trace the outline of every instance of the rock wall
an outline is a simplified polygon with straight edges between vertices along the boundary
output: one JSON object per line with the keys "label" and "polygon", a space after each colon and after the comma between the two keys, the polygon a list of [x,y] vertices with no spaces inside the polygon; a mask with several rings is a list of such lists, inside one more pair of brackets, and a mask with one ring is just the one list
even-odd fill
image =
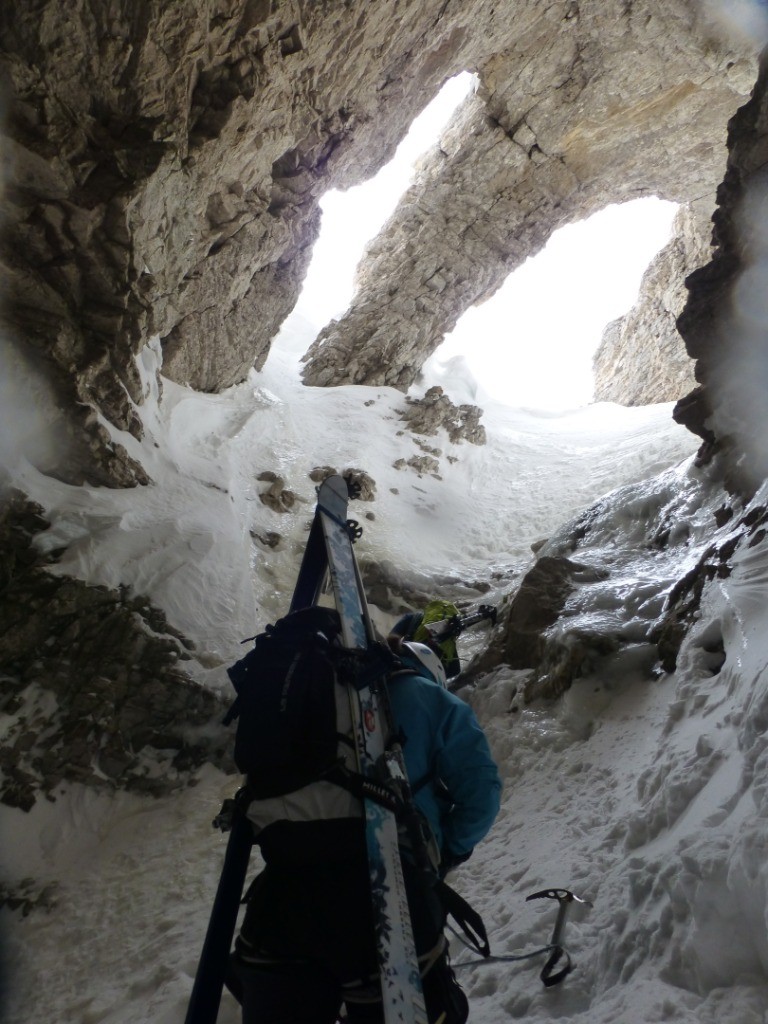
{"label": "rock wall", "polygon": [[32,544],[35,536],[49,527],[40,510],[19,494],[10,497],[0,515],[0,707],[5,721],[0,746],[0,802],[28,810],[42,794],[51,798],[63,781],[74,781],[102,789],[124,788],[156,795],[186,784],[191,770],[208,760],[231,771],[230,734],[218,725],[226,705],[220,697],[191,678],[185,669],[193,648],[146,599],[125,589],[86,586],[82,581],[51,571],[51,557],[42,557]]}
{"label": "rock wall", "polygon": [[[443,2],[362,5],[232,0],[91,4],[81,1],[33,0],[0,10],[0,60],[6,112],[3,266],[5,329],[55,381],[66,409],[78,408],[76,428],[96,437],[97,478],[115,472],[117,459],[88,411],[93,405],[118,428],[140,432],[133,406],[143,400],[133,355],[154,334],[163,338],[166,374],[203,391],[227,387],[265,359],[271,338],[295,302],[319,225],[317,200],[327,189],[365,179],[387,160],[411,121],[448,75],[460,70],[475,4],[442,18]],[[131,463],[124,457],[115,483],[129,483]]]}
{"label": "rock wall", "polygon": [[102,422],[140,434],[135,408],[144,397],[133,357],[151,336],[162,337],[167,375],[201,390],[218,390],[263,364],[271,339],[296,299],[318,228],[318,198],[329,188],[359,183],[385,163],[412,120],[448,77],[465,68],[477,72],[481,86],[424,167],[388,228],[371,248],[351,315],[324,335],[306,370],[309,382],[373,381],[407,386],[423,360],[466,307],[487,295],[560,224],[609,202],[652,192],[683,201],[711,189],[719,176],[722,127],[752,83],[753,59],[745,46],[722,39],[693,0],[642,0],[633,4],[561,0],[545,7],[532,0],[447,4],[442,0],[405,0],[397,5],[238,0],[89,4],[84,0],[25,0],[0,10],[0,65],[6,105],[2,259],[5,330],[53,382],[72,423],[74,453],[63,472],[121,486],[145,480]]}
{"label": "rock wall", "polygon": [[734,115],[728,126],[728,167],[717,193],[718,206],[713,218],[715,250],[712,261],[688,278],[689,298],[677,324],[690,356],[696,360],[696,378],[701,385],[676,404],[674,417],[704,439],[702,459],[722,447],[731,453],[731,486],[748,491],[768,473],[768,457],[764,440],[768,426],[765,410],[768,406],[768,352],[766,348],[768,321],[768,232],[768,60],[768,49],[761,58],[759,75],[751,100]]}
{"label": "rock wall", "polygon": [[[754,492],[768,474],[765,438],[768,427],[768,331],[768,49],[751,99],[733,116],[728,129],[728,167],[717,193],[713,240],[716,245],[712,260],[687,277],[687,302],[677,322],[690,356],[696,358],[697,388],[676,404],[674,417],[705,439],[694,471],[672,470],[654,480],[628,486],[601,499],[544,543],[508,605],[494,643],[470,669],[488,671],[503,663],[528,672],[522,686],[524,699],[555,698],[608,655],[625,659],[628,668],[648,676],[673,671],[682,642],[696,622],[703,588],[710,580],[728,578],[736,561],[765,539],[768,511]],[[623,607],[622,589],[627,578],[643,581],[647,573],[649,598],[643,614],[627,621],[610,610]],[[711,636],[704,647],[707,669],[717,674],[723,662],[723,636]],[[722,505],[712,508],[712,492],[722,490]],[[761,590],[760,573],[754,573],[752,582]]]}
{"label": "rock wall", "polygon": [[594,399],[630,406],[676,401],[695,386],[694,365],[686,351],[675,323],[687,300],[686,277],[709,260],[711,253],[711,206],[709,202],[700,202],[680,208],[674,222],[672,239],[659,253],[644,275],[636,304],[628,313],[607,326],[593,362],[595,378]]}
{"label": "rock wall", "polygon": [[749,65],[720,43],[702,20],[702,5],[639,3],[624,5],[585,3],[528,7],[516,19],[515,40],[476,68],[480,85],[436,147],[423,161],[413,184],[380,236],[372,242],[358,271],[358,290],[345,317],[327,326],[310,351],[304,378],[308,384],[367,383],[409,387],[423,362],[468,306],[488,298],[514,269],[543,246],[554,229],[609,204],[652,193],[682,203],[713,193],[724,169],[723,131],[727,118],[751,85]]}

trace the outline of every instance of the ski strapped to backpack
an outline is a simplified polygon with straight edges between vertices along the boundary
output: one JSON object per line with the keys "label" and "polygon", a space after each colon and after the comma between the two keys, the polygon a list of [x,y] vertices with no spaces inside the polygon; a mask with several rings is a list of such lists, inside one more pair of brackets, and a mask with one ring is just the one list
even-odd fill
{"label": "ski strapped to backpack", "polygon": [[365,652],[344,650],[331,642],[341,634],[341,619],[336,609],[314,606],[293,612],[252,639],[254,647],[227,672],[238,694],[222,724],[236,723],[234,757],[237,768],[248,778],[242,793],[252,799],[261,800],[284,795],[321,780],[338,785],[362,801],[370,798],[395,813],[399,821],[407,823],[413,807],[391,783],[353,770],[337,754],[339,743],[353,747],[350,738],[336,729],[335,682],[357,687],[401,668],[400,662],[384,644],[371,645]]}
{"label": "ski strapped to backpack", "polygon": [[[245,787],[235,800],[226,801],[213,826],[230,835],[185,1019],[185,1024],[216,1024],[242,894],[254,839],[253,829],[245,814],[250,797]],[[328,566],[325,542],[319,514],[316,509],[290,606],[292,612],[316,604],[322,591]]]}
{"label": "ski strapped to backpack", "polygon": [[[325,539],[329,570],[337,610],[341,618],[343,648],[359,652],[362,669],[354,685],[349,687],[350,706],[354,725],[359,772],[369,779],[385,783],[407,807],[411,799],[402,751],[396,739],[387,703],[383,672],[376,665],[377,647],[352,543],[359,534],[358,524],[346,521],[347,484],[341,477],[330,477],[319,488],[318,509]],[[364,798],[366,842],[385,1024],[428,1024],[422,990],[399,849],[397,814],[376,800]],[[374,655],[373,671],[366,663],[365,653]]]}
{"label": "ski strapped to backpack", "polygon": [[337,733],[334,691],[339,669],[339,658],[331,642],[340,632],[339,616],[334,609],[314,606],[291,613],[254,638],[254,647],[227,672],[238,695],[224,720],[225,725],[237,721],[233,758],[239,770],[246,775],[252,799],[263,799],[295,791],[322,777],[336,764],[338,743],[344,738]]}
{"label": "ski strapped to backpack", "polygon": [[[251,800],[281,795],[319,780],[333,782],[362,800],[365,809],[366,833],[386,1024],[427,1024],[399,854],[399,838],[406,829],[409,847],[450,916],[461,926],[469,946],[487,959],[490,951],[482,920],[456,892],[434,878],[423,820],[416,808],[388,705],[385,677],[400,665],[385,645],[376,642],[351,541],[361,534],[358,525],[346,520],[347,484],[341,477],[331,477],[319,489],[318,502],[288,615],[254,639],[254,648],[228,671],[238,695],[225,721],[237,720],[234,760],[249,780],[233,800],[227,800],[213,825],[230,834],[224,863],[184,1024],[215,1024],[254,835],[246,813]],[[355,742],[337,732],[331,692],[340,678],[344,682],[355,727]],[[329,571],[334,590],[335,610],[317,606]],[[350,769],[337,753],[341,741],[355,748],[356,770]],[[477,615],[490,617],[483,606]],[[341,635],[342,646],[332,642]]]}

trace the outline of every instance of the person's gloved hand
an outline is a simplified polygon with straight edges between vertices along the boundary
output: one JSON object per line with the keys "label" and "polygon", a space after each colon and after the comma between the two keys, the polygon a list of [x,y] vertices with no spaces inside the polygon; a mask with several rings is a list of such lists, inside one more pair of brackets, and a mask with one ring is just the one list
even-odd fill
{"label": "person's gloved hand", "polygon": [[460,617],[458,614],[453,616],[449,620],[449,626],[445,634],[441,639],[444,639],[452,637],[458,637],[463,630],[463,625]]}
{"label": "person's gloved hand", "polygon": [[492,626],[495,626],[497,621],[497,610],[493,605],[479,605],[479,613],[484,614],[491,622]]}

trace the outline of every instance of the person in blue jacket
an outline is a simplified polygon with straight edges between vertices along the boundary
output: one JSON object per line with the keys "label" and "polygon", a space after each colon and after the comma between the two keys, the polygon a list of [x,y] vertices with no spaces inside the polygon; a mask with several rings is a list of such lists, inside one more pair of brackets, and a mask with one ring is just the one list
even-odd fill
{"label": "person in blue jacket", "polygon": [[438,655],[425,645],[412,642],[402,644],[400,657],[405,670],[389,676],[388,689],[394,718],[404,738],[403,747],[408,775],[417,805],[427,818],[441,855],[440,870],[442,874],[468,859],[477,843],[484,837],[498,813],[501,784],[486,738],[470,706],[446,689],[446,674]]}
{"label": "person in blue jacket", "polygon": [[[344,1005],[348,1024],[383,1024],[362,810],[357,797],[323,779],[285,797],[253,802],[248,812],[267,866],[248,891],[246,915],[233,954],[228,985],[242,1004],[242,1024],[335,1024]],[[442,878],[453,867],[467,860],[494,823],[500,804],[501,782],[486,738],[470,706],[445,688],[445,674],[435,653],[416,643],[402,645],[401,667],[388,678],[389,697],[417,807],[428,823],[434,840],[435,876]],[[468,1003],[450,967],[444,933],[446,912],[423,870],[415,865],[406,842],[401,842],[401,856],[429,1023],[464,1024],[468,1017]]]}

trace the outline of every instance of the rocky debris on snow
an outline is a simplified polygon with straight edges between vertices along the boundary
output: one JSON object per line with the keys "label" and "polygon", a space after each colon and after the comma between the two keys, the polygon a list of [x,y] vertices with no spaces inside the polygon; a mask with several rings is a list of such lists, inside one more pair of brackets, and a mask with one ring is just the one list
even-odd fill
{"label": "rocky debris on snow", "polygon": [[321,466],[312,470],[309,475],[311,480],[319,484],[329,477],[335,475],[340,475],[358,491],[354,500],[374,501],[376,494],[376,484],[373,478],[362,469],[350,468],[338,470],[330,466]]}
{"label": "rocky debris on snow", "polygon": [[430,475],[437,479],[442,479],[439,473],[440,466],[438,461],[430,455],[426,455],[418,456],[414,455],[407,459],[403,458],[396,460],[393,464],[393,468],[400,470],[408,468],[414,470],[419,477],[426,475]]}
{"label": "rocky debris on snow", "polygon": [[266,482],[270,484],[269,488],[259,494],[261,502],[274,511],[281,514],[290,511],[295,505],[297,497],[294,492],[286,488],[284,479],[271,471],[263,471],[256,479],[261,482]]}
{"label": "rocky debris on snow", "polygon": [[681,207],[675,218],[672,239],[658,254],[644,274],[636,303],[628,313],[608,325],[593,360],[595,383],[594,400],[631,406],[676,401],[695,386],[694,365],[687,353],[676,325],[676,320],[687,300],[686,277],[710,259],[712,201],[708,200]]}
{"label": "rocky debris on snow", "polygon": [[267,531],[264,535],[251,530],[250,533],[251,537],[266,547],[272,549],[276,549],[279,547],[282,537],[280,533],[273,531]]}
{"label": "rocky debris on snow", "polygon": [[158,794],[184,784],[191,770],[208,760],[229,768],[226,737],[210,724],[220,720],[224,705],[221,699],[192,679],[183,667],[192,657],[193,644],[171,627],[162,611],[123,588],[94,587],[64,575],[53,573],[33,548],[34,536],[48,527],[41,510],[17,493],[6,505],[0,521],[0,557],[4,584],[0,592],[0,662],[3,674],[2,710],[10,722],[0,745],[0,801],[29,810],[40,793],[53,794],[61,781],[77,781],[97,787],[121,787]]}
{"label": "rocky debris on snow", "polygon": [[[415,436],[414,442],[418,448],[426,454],[430,455],[439,460],[443,453],[442,450],[433,446],[429,445],[421,439]],[[454,457],[453,461],[457,461]]]}
{"label": "rocky debris on snow", "polygon": [[12,887],[0,882],[0,908],[6,907],[10,910],[19,910],[22,917],[26,917],[33,911],[39,910],[50,911],[56,907],[59,888],[57,883],[42,884],[31,878],[24,878]]}
{"label": "rocky debris on snow", "polygon": [[437,385],[429,388],[421,399],[406,398],[406,408],[399,414],[414,434],[435,435],[442,429],[446,431],[451,442],[457,444],[463,441],[478,445],[486,444],[486,432],[480,421],[482,409],[470,404],[455,405],[445,393],[441,387]]}

